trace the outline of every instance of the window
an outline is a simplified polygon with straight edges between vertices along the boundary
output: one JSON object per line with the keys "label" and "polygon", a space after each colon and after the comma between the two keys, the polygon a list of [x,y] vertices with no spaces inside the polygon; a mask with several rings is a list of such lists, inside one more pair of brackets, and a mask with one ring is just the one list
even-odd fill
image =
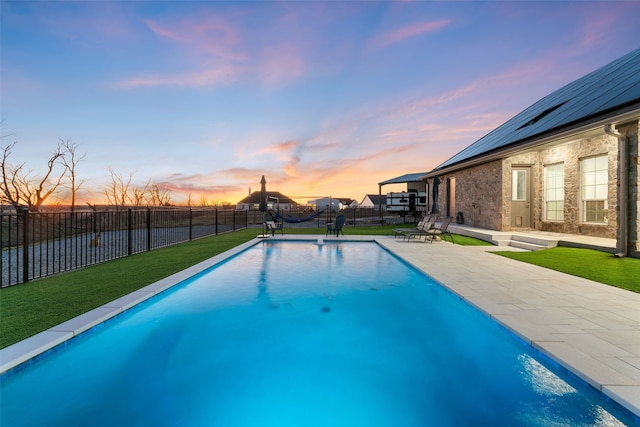
{"label": "window", "polygon": [[520,170],[512,170],[512,201],[522,201],[527,199],[527,190],[526,186],[527,182],[526,175],[526,170],[518,169]]}
{"label": "window", "polygon": [[564,220],[564,164],[562,163],[545,166],[544,171],[544,188],[545,210],[545,219],[552,221],[560,221]]}
{"label": "window", "polygon": [[601,156],[582,159],[580,165],[581,175],[582,222],[606,223],[607,219],[607,213],[608,205],[607,201],[608,195],[608,156]]}

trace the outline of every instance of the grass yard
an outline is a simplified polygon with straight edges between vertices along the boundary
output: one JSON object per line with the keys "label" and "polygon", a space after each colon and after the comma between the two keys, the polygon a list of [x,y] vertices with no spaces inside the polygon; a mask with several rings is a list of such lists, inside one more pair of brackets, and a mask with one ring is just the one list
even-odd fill
{"label": "grass yard", "polygon": [[502,251],[494,253],[502,256],[592,280],[640,293],[640,259],[630,258],[618,258],[608,253],[594,250],[563,247],[557,247],[538,251],[526,252],[512,252]]}

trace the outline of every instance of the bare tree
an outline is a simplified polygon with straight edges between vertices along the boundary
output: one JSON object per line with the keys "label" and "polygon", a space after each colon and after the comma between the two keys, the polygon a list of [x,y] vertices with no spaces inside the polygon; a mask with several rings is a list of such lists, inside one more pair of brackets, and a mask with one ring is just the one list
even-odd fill
{"label": "bare tree", "polygon": [[109,168],[111,178],[111,182],[105,191],[108,203],[117,207],[121,207],[126,206],[127,202],[131,202],[131,196],[129,195],[131,183],[134,173],[130,173],[127,179],[124,178],[122,174],[116,173],[112,167]]}
{"label": "bare tree", "polygon": [[131,194],[132,192],[131,199],[133,206],[140,206],[145,205],[148,198],[148,194],[150,185],[150,180],[148,180],[144,187],[140,187],[136,186],[131,189]]}
{"label": "bare tree", "polygon": [[151,206],[169,206],[171,203],[171,196],[170,191],[163,186],[158,184],[151,184],[149,191],[149,198]]}
{"label": "bare tree", "polygon": [[2,147],[2,158],[0,164],[0,170],[2,174],[1,191],[2,202],[11,204],[18,211],[26,207],[33,212],[37,212],[45,201],[61,187],[67,169],[62,165],[61,171],[57,170],[58,165],[62,163],[63,154],[63,147],[59,144],[48,159],[46,171],[43,176],[33,176],[32,171],[25,171],[25,163],[14,165],[9,164],[9,158],[17,141]]}
{"label": "bare tree", "polygon": [[86,156],[86,153],[80,154],[77,153],[78,144],[71,141],[71,139],[64,140],[60,139],[60,144],[64,151],[64,155],[62,159],[63,164],[68,172],[69,176],[69,185],[71,193],[70,207],[71,211],[75,211],[76,194],[84,183],[84,180],[78,180],[76,172],[76,167],[79,162],[83,161]]}

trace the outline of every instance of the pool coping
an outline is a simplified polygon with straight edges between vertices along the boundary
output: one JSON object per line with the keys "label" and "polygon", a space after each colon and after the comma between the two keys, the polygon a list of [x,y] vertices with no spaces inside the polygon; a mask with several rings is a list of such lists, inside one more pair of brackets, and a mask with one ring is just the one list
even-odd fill
{"label": "pool coping", "polygon": [[[348,241],[373,241],[429,276],[568,371],[600,391],[640,418],[640,294],[498,256],[488,252],[500,250],[518,250],[514,248],[488,246],[474,247],[455,245],[441,241],[433,244],[416,241],[408,242],[388,236],[357,236],[286,235],[267,238],[275,240]],[[186,269],[17,343],[0,350],[0,374],[6,373],[101,323],[195,275],[265,240],[257,238]]]}

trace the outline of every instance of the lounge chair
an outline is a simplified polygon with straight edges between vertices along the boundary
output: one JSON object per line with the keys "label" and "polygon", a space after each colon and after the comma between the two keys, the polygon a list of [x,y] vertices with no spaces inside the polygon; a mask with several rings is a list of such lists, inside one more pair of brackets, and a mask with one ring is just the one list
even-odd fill
{"label": "lounge chair", "polygon": [[436,217],[435,215],[429,215],[429,217],[425,218],[418,222],[417,226],[413,228],[397,228],[393,229],[394,237],[404,236],[404,237],[408,234],[420,232],[426,229],[434,228],[433,227]]}
{"label": "lounge chair", "polygon": [[421,229],[425,221],[426,220],[420,220],[415,228],[397,228],[393,229],[394,235],[394,237],[397,237],[413,231],[418,231],[416,230]]}
{"label": "lounge chair", "polygon": [[345,224],[345,217],[342,213],[336,217],[335,222],[331,222],[327,223],[327,229],[326,234],[327,236],[330,232],[334,233],[334,231],[337,238],[341,232],[344,236],[344,233],[342,229]]}
{"label": "lounge chair", "polygon": [[408,232],[404,234],[403,240],[409,240],[415,237],[428,237],[435,224],[436,216],[431,214],[423,223],[421,227],[418,227],[414,230]]}
{"label": "lounge chair", "polygon": [[454,240],[452,233],[448,229],[449,225],[452,221],[452,217],[446,217],[441,223],[439,227],[431,229],[428,232],[431,243],[440,235],[444,241],[444,236],[448,234],[451,238],[451,243],[455,245]]}

